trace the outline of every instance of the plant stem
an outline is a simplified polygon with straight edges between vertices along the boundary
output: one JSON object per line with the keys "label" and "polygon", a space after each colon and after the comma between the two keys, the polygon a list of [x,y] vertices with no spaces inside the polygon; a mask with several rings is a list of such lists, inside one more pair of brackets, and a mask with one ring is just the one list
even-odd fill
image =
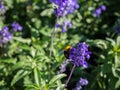
{"label": "plant stem", "polygon": [[[52,43],[54,43],[54,39],[56,31],[56,25],[58,21],[58,17],[57,15],[56,19],[53,31],[51,36],[51,40],[50,51],[49,56],[51,59],[53,48],[54,44]],[[48,68],[49,74],[48,78],[50,79],[51,73],[50,64],[48,64]]]}
{"label": "plant stem", "polygon": [[51,58],[52,54],[52,50],[54,46],[53,43],[54,43],[54,39],[56,30],[56,25],[58,21],[58,15],[55,22],[55,24],[54,29],[52,33],[51,40],[50,53],[49,55]]}
{"label": "plant stem", "polygon": [[70,80],[74,70],[76,66],[74,63],[74,66],[73,66],[69,76],[65,84],[65,87],[67,87],[67,85]]}

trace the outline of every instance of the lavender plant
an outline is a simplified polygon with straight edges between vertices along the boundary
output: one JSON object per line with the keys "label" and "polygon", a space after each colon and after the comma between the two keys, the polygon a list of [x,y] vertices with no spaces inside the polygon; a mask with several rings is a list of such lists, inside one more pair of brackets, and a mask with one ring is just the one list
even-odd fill
{"label": "lavender plant", "polygon": [[[12,34],[11,34],[8,26],[6,26],[2,27],[2,29],[0,31],[0,44],[1,46],[6,43],[12,39]],[[14,22],[11,24],[13,32],[18,31],[16,30],[21,31],[22,30],[22,26],[21,26],[16,22]],[[4,0],[1,0],[0,3],[0,11],[2,15],[3,18],[6,11],[4,3]]]}
{"label": "lavender plant", "polygon": [[[72,71],[71,69],[71,73],[65,85],[66,87],[70,79],[74,69],[76,66],[84,66],[82,67],[87,68],[87,62],[85,61],[86,57],[88,60],[90,57],[91,52],[88,52],[88,46],[84,43],[79,43],[81,44],[77,45],[77,50],[76,48],[72,48],[70,51],[70,55],[69,58],[74,65]],[[54,3],[59,7],[55,8],[55,11],[54,12],[57,17],[57,19],[60,17],[64,17],[68,14],[73,13],[75,9],[79,8],[79,6],[77,2],[77,0],[73,1],[69,0],[64,1],[60,0],[62,1],[55,0],[51,0],[49,1]],[[62,32],[66,32],[67,26],[72,27],[72,24],[66,20],[63,22],[62,31]],[[65,71],[65,67],[67,64],[67,60],[66,63],[62,64],[60,68],[62,73],[63,72]],[[55,29],[57,26],[57,28],[61,26],[56,22]],[[52,40],[54,37],[55,36],[52,36]],[[50,57],[51,55],[52,50],[50,53]],[[52,42],[53,44],[53,39]]]}
{"label": "lavender plant", "polygon": [[12,37],[9,31],[9,28],[6,26],[1,29],[3,30],[0,30],[0,45],[4,44],[5,43],[6,43],[12,39]]}
{"label": "lavender plant", "polygon": [[[108,0],[100,1],[102,0],[40,0],[0,0],[0,90],[64,90],[68,89],[69,90],[102,90],[119,90],[120,86],[120,77],[119,72],[120,62],[120,48],[119,41],[120,43],[119,30],[120,21],[119,19],[120,15],[119,10],[120,6],[119,4],[119,0],[114,1]],[[72,46],[69,51],[69,53],[64,56],[63,52],[64,47],[68,45]],[[52,39],[51,52],[49,56],[49,49],[51,41],[51,31],[52,33]],[[88,49],[88,48],[92,51],[92,55]],[[53,25],[54,31],[51,30]],[[67,60],[65,60],[65,56],[67,56]],[[53,4],[54,8],[51,8]],[[74,44],[79,43],[76,45]]]}
{"label": "lavender plant", "polygon": [[[6,26],[4,26],[0,31],[0,44],[1,46],[6,43],[12,39],[12,33],[10,33],[10,31],[8,27]],[[17,23],[12,23],[12,28],[13,32],[17,31],[17,30],[21,31],[22,30],[22,26],[21,26]]]}
{"label": "lavender plant", "polygon": [[[63,17],[66,17],[66,15],[73,13],[75,10],[76,9],[80,8],[79,7],[78,0],[51,0],[49,1],[53,3],[57,5],[56,6],[54,10],[54,14],[56,15],[56,20],[54,30],[52,34],[51,46],[50,53],[50,57],[52,53],[52,52],[54,37],[56,30],[56,25],[58,29],[58,26],[61,26],[62,30],[62,32],[66,32],[67,28],[68,27],[72,27],[72,23],[67,20],[66,19],[66,18]],[[61,24],[62,25],[58,24],[58,20],[60,16],[61,18],[62,16],[64,19],[63,23]]]}
{"label": "lavender plant", "polygon": [[[76,47],[72,47],[69,51],[69,57],[67,57],[71,60],[69,60],[73,65],[73,67],[67,81],[66,82],[65,86],[67,86],[67,84],[68,84],[70,79],[71,79],[72,74],[76,66],[77,67],[82,66],[83,68],[87,68],[88,66],[87,61],[86,63],[86,59],[89,60],[90,59],[90,55],[91,53],[92,52],[88,51],[88,45],[84,42],[82,43],[77,44],[77,46]],[[64,71],[62,70],[64,69],[67,63],[60,65],[64,67],[64,68],[60,68],[63,69],[60,71]]]}
{"label": "lavender plant", "polygon": [[66,15],[74,12],[76,8],[77,10],[79,7],[78,0],[50,0],[50,2],[51,2],[57,5],[57,6],[54,11],[55,15],[58,16],[66,16]]}

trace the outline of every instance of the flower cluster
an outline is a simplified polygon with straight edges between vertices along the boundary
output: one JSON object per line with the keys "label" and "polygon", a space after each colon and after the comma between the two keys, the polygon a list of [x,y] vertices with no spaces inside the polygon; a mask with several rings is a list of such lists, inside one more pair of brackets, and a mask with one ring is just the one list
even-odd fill
{"label": "flower cluster", "polygon": [[21,31],[22,30],[22,26],[20,25],[18,24],[20,23],[14,22],[11,24],[13,31]]}
{"label": "flower cluster", "polygon": [[95,17],[99,17],[101,15],[102,11],[105,11],[106,10],[106,6],[104,5],[101,6],[95,10],[93,14]]}
{"label": "flower cluster", "polygon": [[64,20],[62,25],[58,24],[55,25],[57,29],[58,28],[62,28],[62,32],[65,33],[67,31],[67,27],[72,28],[72,23],[70,21],[66,20]]}
{"label": "flower cluster", "polygon": [[[0,31],[0,45],[6,43],[12,39],[12,36],[8,27],[6,26],[4,26]],[[22,29],[22,25],[21,27],[18,23],[14,22],[10,25],[12,26],[12,30],[15,32],[16,31],[21,31]]]}
{"label": "flower cluster", "polygon": [[[8,27],[6,26],[4,26],[0,31],[0,45],[4,44],[5,43],[6,43],[12,39],[12,36]],[[12,26],[12,30],[15,32],[16,31],[21,31],[22,30],[22,26],[21,26],[16,22],[14,22],[10,25]],[[6,12],[4,4],[4,0],[0,0],[0,15],[1,13],[4,17],[5,12]]]}
{"label": "flower cluster", "polygon": [[[65,16],[72,13],[77,9],[79,8],[78,0],[51,0],[49,1],[55,4],[56,4],[57,7],[55,8],[54,12],[57,17],[60,17]],[[62,23],[63,24],[60,24],[56,23],[55,27],[56,25],[55,29],[57,27],[62,28],[62,31],[63,33],[67,31],[67,27],[71,28],[72,27],[72,23],[69,21],[65,19],[64,20]]]}
{"label": "flower cluster", "polygon": [[75,88],[72,90],[81,90],[82,88],[82,86],[84,86],[88,85],[88,80],[86,79],[80,78],[80,79],[77,83]]}
{"label": "flower cluster", "polygon": [[64,16],[70,13],[73,13],[75,9],[78,9],[79,8],[78,1],[76,0],[51,0],[49,1],[57,5],[57,8],[55,10],[55,15],[58,16]]}
{"label": "flower cluster", "polygon": [[9,28],[7,26],[3,27],[0,31],[0,44],[6,43],[7,42],[11,40],[12,38],[11,33],[10,35]]}
{"label": "flower cluster", "polygon": [[67,27],[71,28],[72,27],[72,23],[66,20],[63,22],[62,29],[62,31],[63,33],[67,31]]}
{"label": "flower cluster", "polygon": [[77,66],[81,66],[85,68],[89,67],[88,66],[87,61],[86,63],[86,59],[89,60],[90,59],[90,55],[91,53],[92,52],[88,51],[88,45],[84,42],[82,43],[77,44],[77,46],[76,47],[72,47],[72,49],[70,49],[69,54],[69,58],[73,64]]}

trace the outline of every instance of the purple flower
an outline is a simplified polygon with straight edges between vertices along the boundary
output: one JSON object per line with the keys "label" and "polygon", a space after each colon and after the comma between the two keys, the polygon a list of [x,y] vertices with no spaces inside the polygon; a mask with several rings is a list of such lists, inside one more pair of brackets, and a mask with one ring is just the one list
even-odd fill
{"label": "purple flower", "polygon": [[5,12],[5,8],[4,4],[0,4],[0,11],[3,15]]}
{"label": "purple flower", "polygon": [[62,31],[64,34],[67,30],[67,27],[71,28],[72,27],[72,23],[70,21],[66,20],[64,20],[62,27]]}
{"label": "purple flower", "polygon": [[96,17],[99,17],[101,13],[101,8],[97,8],[94,12],[94,14],[92,14]]}
{"label": "purple flower", "polygon": [[76,84],[80,84],[78,85],[84,86],[88,85],[88,80],[86,79],[80,78],[79,82]]}
{"label": "purple flower", "polygon": [[14,22],[11,24],[13,31],[22,31],[23,27],[20,25],[18,24],[20,23]]}
{"label": "purple flower", "polygon": [[96,17],[100,17],[100,16],[103,10],[104,12],[106,10],[106,6],[104,5],[103,5],[101,6],[94,11],[93,15]]}
{"label": "purple flower", "polygon": [[106,10],[106,6],[104,5],[102,5],[101,8],[101,10],[105,11]]}
{"label": "purple flower", "polygon": [[76,10],[74,9],[78,9],[79,7],[78,0],[51,0],[49,1],[57,5],[57,7],[54,12],[55,12],[55,15],[58,16],[64,16],[70,13],[72,13]]}
{"label": "purple flower", "polygon": [[116,33],[120,33],[120,26],[116,26],[118,27],[115,27],[115,31]]}
{"label": "purple flower", "polygon": [[55,28],[60,28],[62,26],[60,24],[56,23],[55,26]]}
{"label": "purple flower", "polygon": [[[48,0],[51,2],[55,4],[56,4],[56,8],[54,10],[54,14],[58,17],[66,16],[67,15],[72,13],[77,9],[79,8],[78,0]],[[65,21],[62,22],[64,23],[58,26],[56,23],[55,27],[57,28],[61,27],[62,28],[62,32],[65,33],[67,31],[67,27],[71,27],[70,28],[72,27],[72,23],[65,20]]]}
{"label": "purple flower", "polygon": [[6,26],[1,29],[3,30],[0,30],[0,44],[6,43],[12,39],[12,37],[9,31],[9,28]]}
{"label": "purple flower", "polygon": [[81,90],[82,88],[82,86],[84,86],[88,85],[88,80],[86,79],[80,78],[80,79],[77,83],[75,88],[72,90]]}
{"label": "purple flower", "polygon": [[51,0],[49,1],[56,4],[56,5],[60,5],[63,0]]}
{"label": "purple flower", "polygon": [[86,59],[89,60],[91,52],[89,51],[88,50],[88,45],[84,42],[82,43],[77,44],[77,46],[76,47],[72,47],[72,49],[70,49],[69,54],[70,52],[69,58],[74,65],[78,66],[82,66],[83,68],[87,68],[88,66]]}
{"label": "purple flower", "polygon": [[66,20],[64,20],[62,25],[61,25],[57,23],[55,26],[55,28],[62,28],[62,32],[65,33],[67,31],[67,27],[72,28],[72,23],[70,21]]}
{"label": "purple flower", "polygon": [[10,29],[6,26],[5,26],[1,29],[4,31],[8,31]]}
{"label": "purple flower", "polygon": [[70,60],[66,60],[60,65],[59,69],[60,67],[60,72],[62,73],[66,71],[66,66],[68,65],[69,61]]}

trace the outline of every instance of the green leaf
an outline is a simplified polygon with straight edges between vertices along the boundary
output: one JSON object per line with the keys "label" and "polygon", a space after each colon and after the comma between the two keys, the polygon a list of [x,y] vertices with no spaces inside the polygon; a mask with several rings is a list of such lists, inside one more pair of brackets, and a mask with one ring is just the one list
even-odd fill
{"label": "green leaf", "polygon": [[39,14],[42,16],[51,16],[53,12],[53,9],[49,8],[51,9],[46,9]]}
{"label": "green leaf", "polygon": [[114,76],[115,77],[119,78],[120,76],[120,69],[118,68],[112,67],[112,72]]}
{"label": "green leaf", "polygon": [[57,89],[55,90],[60,90],[64,89],[64,86],[66,85],[62,84],[61,80],[58,80],[57,83]]}
{"label": "green leaf", "polygon": [[97,46],[101,48],[102,49],[107,49],[107,45],[105,41],[103,40],[95,40]]}
{"label": "green leaf", "polygon": [[[46,27],[41,30],[40,31],[40,32],[42,35],[50,37],[51,35],[49,31],[45,29],[47,28]],[[46,33],[47,32],[49,33]]]}
{"label": "green leaf", "polygon": [[20,70],[19,70],[14,77],[11,83],[11,86],[15,85],[14,84],[25,76],[29,74],[29,72],[28,71]]}
{"label": "green leaf", "polygon": [[115,59],[115,67],[120,67],[120,55],[119,57],[117,53],[114,57]]}
{"label": "green leaf", "polygon": [[17,63],[11,68],[14,70],[21,68],[25,65],[25,62],[23,61],[21,61]]}
{"label": "green leaf", "polygon": [[56,83],[56,81],[61,79],[62,78],[66,76],[65,74],[60,74],[56,76],[55,76],[50,80],[49,85],[51,85],[55,83]]}
{"label": "green leaf", "polygon": [[120,77],[119,80],[116,82],[115,87],[116,88],[120,88]]}
{"label": "green leaf", "polygon": [[118,36],[116,40],[117,45],[120,46],[120,36]]}
{"label": "green leaf", "polygon": [[113,47],[116,45],[115,41],[113,39],[107,38],[105,39],[110,42]]}
{"label": "green leaf", "polygon": [[38,72],[37,68],[34,68],[34,77],[35,81],[38,86],[40,85],[39,82]]}
{"label": "green leaf", "polygon": [[14,59],[2,59],[1,62],[11,64],[15,64],[16,62],[16,60]]}
{"label": "green leaf", "polygon": [[38,88],[42,88],[37,86],[39,85],[33,84],[27,84],[29,85],[25,85],[28,89],[27,90],[33,89],[38,90],[40,89]]}
{"label": "green leaf", "polygon": [[24,39],[20,37],[13,37],[13,39],[22,43],[26,43],[28,44],[32,41],[29,39]]}
{"label": "green leaf", "polygon": [[27,45],[20,45],[19,48],[21,48],[21,49],[29,51],[30,49],[31,48]]}

